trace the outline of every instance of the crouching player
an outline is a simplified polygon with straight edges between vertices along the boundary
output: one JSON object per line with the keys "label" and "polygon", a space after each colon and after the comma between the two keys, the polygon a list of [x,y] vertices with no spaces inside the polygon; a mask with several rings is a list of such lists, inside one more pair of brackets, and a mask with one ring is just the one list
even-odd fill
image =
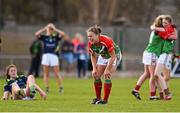
{"label": "crouching player", "polygon": [[[89,51],[91,55],[91,60],[93,68],[92,73],[93,78],[94,76],[94,85],[96,96],[95,100],[94,98],[91,104],[107,104],[111,89],[112,85],[111,80],[111,75],[116,69],[121,59],[121,52],[119,47],[113,41],[110,37],[103,35],[101,35],[101,28],[97,26],[92,26],[94,27],[90,27],[87,31],[87,34],[89,42],[88,43]],[[105,79],[104,88],[104,97],[105,98],[101,99],[101,95],[102,83],[101,78],[103,75]]]}
{"label": "crouching player", "polygon": [[6,80],[6,84],[4,86],[4,93],[2,99],[3,100],[8,100],[10,96],[11,96],[13,100],[29,100],[33,99],[36,93],[36,91],[38,91],[42,98],[45,99],[46,99],[46,93],[35,83],[35,79],[33,75],[30,75],[27,77],[23,75],[17,75],[17,69],[15,65],[11,64],[12,65],[7,66],[6,70],[6,74],[5,72],[7,78]]}

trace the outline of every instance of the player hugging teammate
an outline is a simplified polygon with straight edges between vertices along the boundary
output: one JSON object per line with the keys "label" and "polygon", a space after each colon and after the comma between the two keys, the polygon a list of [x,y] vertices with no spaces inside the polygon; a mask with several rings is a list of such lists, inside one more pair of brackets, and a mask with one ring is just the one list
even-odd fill
{"label": "player hugging teammate", "polygon": [[[172,95],[169,90],[168,85],[168,81],[170,77],[171,64],[172,60],[173,53],[174,43],[177,38],[177,31],[175,25],[173,25],[173,21],[171,16],[169,15],[159,15],[155,20],[152,26],[151,27],[152,32],[149,40],[149,43],[144,52],[143,55],[144,72],[140,77],[135,87],[132,91],[131,93],[138,99],[141,100],[139,92],[141,86],[145,80],[149,77],[150,77],[149,83],[150,89],[150,100],[159,99],[170,100],[172,97]],[[157,97],[156,95],[156,91],[157,87],[159,89],[159,93],[160,97]]]}

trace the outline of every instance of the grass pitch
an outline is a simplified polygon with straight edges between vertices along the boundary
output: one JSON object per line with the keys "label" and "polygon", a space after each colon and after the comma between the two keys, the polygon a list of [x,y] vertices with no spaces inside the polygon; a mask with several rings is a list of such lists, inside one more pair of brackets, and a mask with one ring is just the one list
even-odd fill
{"label": "grass pitch", "polygon": [[[55,79],[52,77],[50,80],[50,91],[47,97],[47,100],[41,100],[39,94],[36,95],[36,99],[31,101],[18,100],[16,101],[10,100],[4,101],[0,101],[0,112],[40,112],[38,111],[45,112],[138,112],[136,111],[144,112],[148,111],[155,112],[153,111],[160,112],[180,112],[180,79],[172,79],[170,82],[170,88],[173,94],[173,99],[169,101],[159,100],[150,101],[149,98],[149,94],[148,81],[145,82],[142,87],[140,92],[142,100],[140,101],[136,100],[131,94],[131,91],[134,86],[136,82],[137,78],[113,78],[112,81],[113,85],[112,87],[112,91],[109,99],[109,103],[106,105],[91,105],[90,103],[91,101],[95,96],[93,88],[93,82],[92,78],[90,79],[86,79],[66,78],[65,76],[64,83],[64,92],[63,94],[59,94],[57,84],[55,83]],[[3,86],[5,79],[1,78],[0,81],[0,95],[2,95],[3,91]],[[39,78],[35,80],[43,89],[43,82],[42,78]]]}

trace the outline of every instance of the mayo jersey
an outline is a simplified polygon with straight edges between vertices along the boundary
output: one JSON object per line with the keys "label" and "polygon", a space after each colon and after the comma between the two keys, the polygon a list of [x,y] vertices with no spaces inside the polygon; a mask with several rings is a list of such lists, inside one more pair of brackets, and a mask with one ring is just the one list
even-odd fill
{"label": "mayo jersey", "polygon": [[172,53],[174,48],[175,42],[174,40],[164,40],[164,41],[161,53],[168,53],[166,54]]}
{"label": "mayo jersey", "polygon": [[95,52],[97,54],[102,56],[102,57],[107,59],[111,57],[109,53],[113,51],[114,49],[115,51],[115,53],[117,57],[120,56],[121,52],[121,51],[118,45],[116,45],[110,37],[104,35],[100,35],[99,40],[100,42],[97,44],[92,44],[89,40],[88,45],[90,53],[91,52]]}
{"label": "mayo jersey", "polygon": [[154,31],[152,31],[150,37],[149,42],[145,50],[145,51],[149,52],[154,53],[159,57],[162,51],[162,49],[164,41],[160,36],[156,35]]}

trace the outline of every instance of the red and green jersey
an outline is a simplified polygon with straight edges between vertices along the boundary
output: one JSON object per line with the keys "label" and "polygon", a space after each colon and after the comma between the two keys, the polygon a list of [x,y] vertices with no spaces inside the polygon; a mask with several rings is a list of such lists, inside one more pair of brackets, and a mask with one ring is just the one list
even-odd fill
{"label": "red and green jersey", "polygon": [[145,50],[146,51],[151,52],[149,53],[154,53],[159,57],[161,54],[166,53],[168,54],[173,52],[174,44],[174,40],[165,40],[158,35],[154,33],[156,32],[151,32],[151,37],[150,35],[149,43]]}
{"label": "red and green jersey", "polygon": [[164,41],[159,35],[156,35],[154,31],[152,31],[150,37],[149,42],[145,50],[146,51],[151,53],[155,53],[159,58],[160,54],[161,56],[162,48]]}
{"label": "red and green jersey", "polygon": [[175,42],[175,40],[164,40],[164,41],[161,53],[168,53],[166,54],[172,53],[174,48]]}
{"label": "red and green jersey", "polygon": [[107,59],[111,57],[109,53],[113,51],[114,49],[117,57],[118,56],[119,56],[121,52],[121,51],[118,45],[114,43],[112,39],[109,37],[104,35],[100,35],[99,39],[99,43],[97,44],[92,44],[89,40],[88,44],[89,50],[90,52],[94,52],[99,55],[100,55],[105,58],[107,58]]}
{"label": "red and green jersey", "polygon": [[164,31],[159,31],[158,34],[161,38],[166,39],[168,39],[171,34],[175,31],[176,26],[169,24],[171,25],[167,25],[164,29],[166,30]]}
{"label": "red and green jersey", "polygon": [[[171,25],[166,26],[166,28],[165,29],[167,34],[164,33],[165,35],[165,37],[167,37],[165,41],[164,39],[164,42],[161,53],[168,53],[166,54],[172,53],[174,48],[175,42],[175,40],[168,39],[173,32],[175,32],[176,28],[176,26],[169,24]],[[160,35],[163,35],[163,33],[161,34],[160,34],[162,32],[159,32],[158,36],[159,35],[160,37],[164,37],[162,36]]]}

